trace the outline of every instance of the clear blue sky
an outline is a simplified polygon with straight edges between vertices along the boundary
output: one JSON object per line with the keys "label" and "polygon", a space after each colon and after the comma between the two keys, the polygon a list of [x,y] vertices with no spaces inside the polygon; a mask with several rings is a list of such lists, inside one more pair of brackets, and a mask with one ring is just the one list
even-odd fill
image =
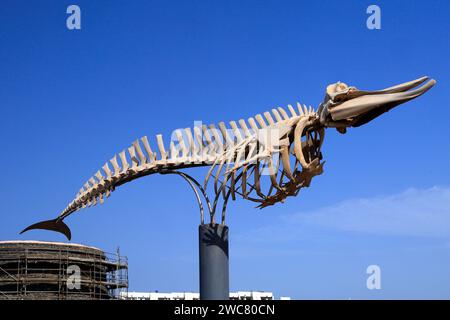
{"label": "clear blue sky", "polygon": [[[390,112],[366,126],[350,130],[345,136],[329,129],[324,146],[325,173],[314,180],[310,188],[284,204],[262,210],[253,209],[253,204],[239,199],[229,205],[231,290],[265,290],[295,298],[450,298],[450,174],[449,170],[450,66],[450,3],[446,1],[235,1],[31,1],[3,0],[0,5],[0,163],[2,178],[0,184],[0,240],[27,239],[65,241],[62,235],[38,230],[18,236],[20,229],[34,222],[55,217],[73,197],[83,183],[111,157],[142,135],[169,134],[176,128],[191,126],[196,119],[207,123],[247,118],[270,108],[300,101],[318,107],[327,84],[340,80],[363,89],[378,89],[426,75],[436,78],[438,85],[425,95]],[[190,189],[176,176],[150,176],[119,188],[104,205],[82,210],[66,220],[73,230],[73,242],[97,246],[109,252],[118,247],[129,257],[130,290],[198,291],[197,239],[198,211]],[[70,31],[66,28],[66,7],[72,3],[81,6],[82,30]],[[375,3],[382,9],[382,30],[366,29],[366,6]],[[366,268],[375,263],[382,269],[382,290],[366,289]],[[205,170],[190,171],[200,179]]]}

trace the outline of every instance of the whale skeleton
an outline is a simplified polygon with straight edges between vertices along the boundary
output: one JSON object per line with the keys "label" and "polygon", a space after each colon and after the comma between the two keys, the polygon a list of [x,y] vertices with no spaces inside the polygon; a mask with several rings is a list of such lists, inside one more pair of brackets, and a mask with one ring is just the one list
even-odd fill
{"label": "whale skeleton", "polygon": [[[206,198],[211,216],[211,223],[215,224],[215,208],[217,199],[221,196],[225,204],[230,196],[234,201],[238,195],[245,199],[258,203],[259,209],[285,201],[288,196],[296,196],[302,188],[309,187],[312,179],[323,172],[323,165],[321,149],[326,128],[335,128],[341,133],[345,133],[349,127],[359,127],[397,106],[421,95],[430,89],[437,82],[427,77],[422,77],[415,80],[377,91],[364,91],[340,82],[327,86],[325,98],[316,111],[311,107],[298,103],[294,106],[289,104],[286,109],[279,107],[250,118],[229,122],[228,128],[223,121],[218,124],[218,128],[214,125],[197,125],[192,128],[174,130],[173,138],[167,146],[161,134],[156,136],[156,148],[153,150],[147,136],[133,142],[131,146],[115,155],[84,183],[75,197],[60,214],[56,219],[39,222],[24,229],[21,233],[34,229],[43,229],[61,232],[70,240],[71,236],[70,229],[63,221],[66,217],[83,208],[102,204],[117,187],[141,177],[153,174],[179,173],[181,169],[202,166],[210,166],[202,186],[186,173],[180,173],[191,185],[193,189],[198,188]],[[215,196],[214,208],[211,208],[206,192],[210,184]],[[263,177],[268,177],[267,183],[262,183]],[[222,223],[225,217],[223,210]]]}

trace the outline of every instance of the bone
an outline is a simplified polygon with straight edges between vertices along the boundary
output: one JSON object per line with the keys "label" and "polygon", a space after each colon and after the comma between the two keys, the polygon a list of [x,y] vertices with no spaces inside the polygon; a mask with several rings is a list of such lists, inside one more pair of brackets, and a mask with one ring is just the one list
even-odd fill
{"label": "bone", "polygon": [[140,164],[143,165],[147,163],[147,159],[144,154],[139,143],[139,140],[135,140],[132,144],[136,151],[137,155],[139,159]]}
{"label": "bone", "polygon": [[236,169],[241,165],[241,161],[246,160],[242,158],[246,155],[245,154],[246,148],[240,148],[236,156],[234,163],[234,169]]}
{"label": "bone", "polygon": [[226,126],[224,122],[219,122],[219,129],[222,135],[224,143],[225,148],[224,148],[225,150],[233,146],[233,142],[228,131]]}
{"label": "bone", "polygon": [[304,157],[302,148],[301,139],[303,132],[303,131],[308,124],[309,122],[306,118],[302,118],[298,123],[295,129],[294,138],[294,152],[297,159],[300,163],[304,170],[309,168],[309,166]]}
{"label": "bone", "polygon": [[235,192],[236,190],[236,186],[235,188],[236,182],[236,173],[234,170],[231,175],[231,181],[230,186],[231,196],[233,201],[236,200]]}
{"label": "bone", "polygon": [[95,176],[98,180],[100,184],[104,181],[104,178],[99,169],[95,174]]}
{"label": "bone", "polygon": [[206,156],[205,151],[206,148],[204,142],[202,138],[202,132],[200,127],[198,126],[194,126],[193,131],[194,131],[195,143],[196,143],[198,147],[196,152],[200,157],[200,161],[206,161],[205,156]]}
{"label": "bone", "polygon": [[304,116],[305,114],[305,113],[302,107],[301,103],[297,102],[297,108],[300,115],[300,116]]}
{"label": "bone", "polygon": [[167,152],[165,150],[164,145],[163,138],[161,134],[159,134],[156,136],[157,140],[158,150],[159,150],[161,158],[161,161],[164,162],[167,160]]}
{"label": "bone", "polygon": [[264,117],[266,118],[269,125],[274,125],[275,123],[275,122],[272,117],[270,113],[271,112],[264,112]]}
{"label": "bone", "polygon": [[237,148],[233,148],[233,150],[229,150],[231,151],[227,153],[226,158],[227,170],[228,170],[231,164],[235,159],[235,149]]}
{"label": "bone", "polygon": [[106,175],[106,177],[109,181],[111,179],[112,175],[112,173],[109,167],[108,163],[105,163],[105,164],[102,168]]}
{"label": "bone", "polygon": [[143,136],[141,139],[142,142],[144,146],[144,148],[148,156],[149,160],[148,162],[151,163],[155,161],[156,156],[154,152],[152,150],[148,140],[147,136]]}
{"label": "bone", "polygon": [[183,159],[188,157],[188,149],[185,144],[183,135],[182,134],[180,130],[176,130],[175,133],[179,145],[181,150]]}
{"label": "bone", "polygon": [[280,114],[277,109],[276,110],[275,108],[271,110],[274,116],[276,121],[279,122],[283,121],[283,120]]}
{"label": "bone", "polygon": [[223,186],[222,190],[224,198],[226,195],[227,187],[226,187],[228,179],[230,174],[233,175],[235,173],[231,168],[233,161],[235,161],[235,152],[233,151],[234,152],[229,152],[226,156],[226,163],[225,172],[223,176]]}
{"label": "bone", "polygon": [[[271,158],[270,156],[268,159],[268,166],[269,174],[272,186],[276,189],[281,190],[281,189],[277,182],[277,171],[274,165],[272,156]],[[270,195],[270,192],[269,193]]]}
{"label": "bone", "polygon": [[242,170],[241,185],[241,191],[244,199],[246,199],[248,194],[247,191],[247,172],[248,166],[246,165],[245,164]]}
{"label": "bone", "polygon": [[204,146],[204,142],[203,140],[201,127],[197,126],[194,126],[193,129],[195,140],[198,145],[203,147]]}
{"label": "bone", "polygon": [[233,133],[237,140],[237,142],[241,142],[243,139],[242,135],[235,121],[230,121],[230,125],[232,129]]}
{"label": "bone", "polygon": [[208,155],[214,156],[216,153],[216,146],[213,142],[210,134],[206,125],[202,125],[202,128],[203,136],[205,140],[205,146],[206,144],[205,150],[205,154],[210,154]]}
{"label": "bone", "polygon": [[121,169],[119,165],[117,160],[117,156],[115,154],[114,156],[110,161],[110,162],[112,165],[114,170],[114,174],[112,175],[117,176],[120,174]]}
{"label": "bone", "polygon": [[254,140],[248,143],[248,152],[244,162],[244,165],[252,163],[252,161],[256,160],[257,158],[257,146],[256,139],[254,139]]}
{"label": "bone", "polygon": [[279,107],[277,108],[279,112],[280,112],[284,119],[285,120],[286,120],[290,119],[289,115],[287,113],[282,107]]}
{"label": "bone", "polygon": [[[233,160],[234,152],[230,152],[226,155],[225,160],[226,158],[226,164],[225,173],[223,177],[222,188],[222,195],[225,199],[227,191],[227,190],[226,186],[229,178],[229,173],[226,172],[229,172],[230,166]],[[231,174],[233,174],[232,172]]]}
{"label": "bone", "polygon": [[308,113],[308,109],[306,105],[303,105],[305,115],[309,114]]}
{"label": "bone", "polygon": [[251,134],[247,125],[244,119],[240,119],[238,122],[244,133],[246,138],[251,137]]}
{"label": "bone", "polygon": [[93,178],[95,177],[91,177],[89,180],[89,181],[91,184],[94,189],[97,185],[97,181]]}
{"label": "bone", "polygon": [[254,185],[255,191],[256,191],[258,195],[262,195],[260,185],[260,180],[259,165],[259,161],[258,161],[255,166],[254,174]]}
{"label": "bone", "polygon": [[221,159],[217,157],[213,162],[209,169],[204,181],[204,189],[206,189],[210,178],[214,169]]}
{"label": "bone", "polygon": [[215,128],[214,124],[210,124],[209,127],[209,129],[211,133],[214,138],[214,144],[216,145],[216,149],[218,153],[219,153],[223,152],[224,148],[224,144],[221,139],[217,129]]}
{"label": "bone", "polygon": [[134,146],[130,146],[128,149],[132,163],[132,168],[136,168],[139,164],[139,161],[137,157],[136,156],[136,152]]}
{"label": "bone", "polygon": [[283,167],[283,171],[288,178],[292,181],[294,181],[295,180],[292,173],[289,156],[289,147],[287,146],[285,146],[281,148],[281,153],[280,151]]}
{"label": "bone", "polygon": [[267,125],[264,120],[260,114],[257,114],[255,117],[256,121],[257,121],[261,128],[263,128],[267,127]]}
{"label": "bone", "polygon": [[122,173],[126,173],[130,166],[126,158],[126,152],[124,149],[123,151],[119,153],[120,161],[121,159],[122,169]]}
{"label": "bone", "polygon": [[193,138],[192,132],[190,128],[186,128],[184,129],[188,143],[187,149],[188,148],[191,155],[195,157],[198,155],[197,152],[197,148]]}
{"label": "bone", "polygon": [[292,117],[296,117],[298,116],[295,110],[292,106],[293,105],[288,104],[288,108],[292,116]]}
{"label": "bone", "polygon": [[255,118],[250,117],[249,119],[248,117],[248,122],[253,131],[253,134],[257,134],[258,130],[259,130],[259,128],[256,123],[254,119]]}
{"label": "bone", "polygon": [[216,174],[214,180],[214,190],[217,195],[220,191],[219,190],[218,184],[220,175],[224,165],[226,161],[226,158],[224,157],[222,157],[220,161],[219,166],[216,172]]}
{"label": "bone", "polygon": [[179,151],[176,147],[173,141],[171,141],[170,144],[170,159],[174,161],[178,160]]}

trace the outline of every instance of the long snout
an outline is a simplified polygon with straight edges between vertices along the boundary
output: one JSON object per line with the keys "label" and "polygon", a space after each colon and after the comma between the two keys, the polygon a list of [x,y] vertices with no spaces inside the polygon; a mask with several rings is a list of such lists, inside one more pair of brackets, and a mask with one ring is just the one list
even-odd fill
{"label": "long snout", "polygon": [[[357,127],[366,123],[395,107],[399,105],[415,98],[423,94],[436,84],[436,81],[427,77],[421,77],[421,78],[381,90],[375,91],[364,91],[356,90],[349,95],[353,96],[348,100],[336,106],[329,109],[333,121],[352,119],[352,126]],[[424,86],[417,87],[425,82]]]}

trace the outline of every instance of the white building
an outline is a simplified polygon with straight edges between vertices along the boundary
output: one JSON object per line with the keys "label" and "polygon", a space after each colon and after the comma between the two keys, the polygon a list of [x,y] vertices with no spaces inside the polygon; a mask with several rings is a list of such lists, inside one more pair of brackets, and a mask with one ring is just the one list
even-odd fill
{"label": "white building", "polygon": [[274,300],[274,296],[272,292],[256,291],[239,291],[237,292],[230,292],[230,297],[229,295],[230,300]]}
{"label": "white building", "polygon": [[[126,300],[199,300],[199,293],[187,292],[174,292],[170,293],[152,292],[122,292],[119,298]],[[275,300],[274,296],[272,292],[258,291],[239,291],[237,292],[230,292],[230,300]],[[285,300],[289,300],[289,297],[281,297]]]}
{"label": "white building", "polygon": [[199,293],[185,292],[162,293],[158,292],[122,292],[120,298],[127,300],[199,300]]}

